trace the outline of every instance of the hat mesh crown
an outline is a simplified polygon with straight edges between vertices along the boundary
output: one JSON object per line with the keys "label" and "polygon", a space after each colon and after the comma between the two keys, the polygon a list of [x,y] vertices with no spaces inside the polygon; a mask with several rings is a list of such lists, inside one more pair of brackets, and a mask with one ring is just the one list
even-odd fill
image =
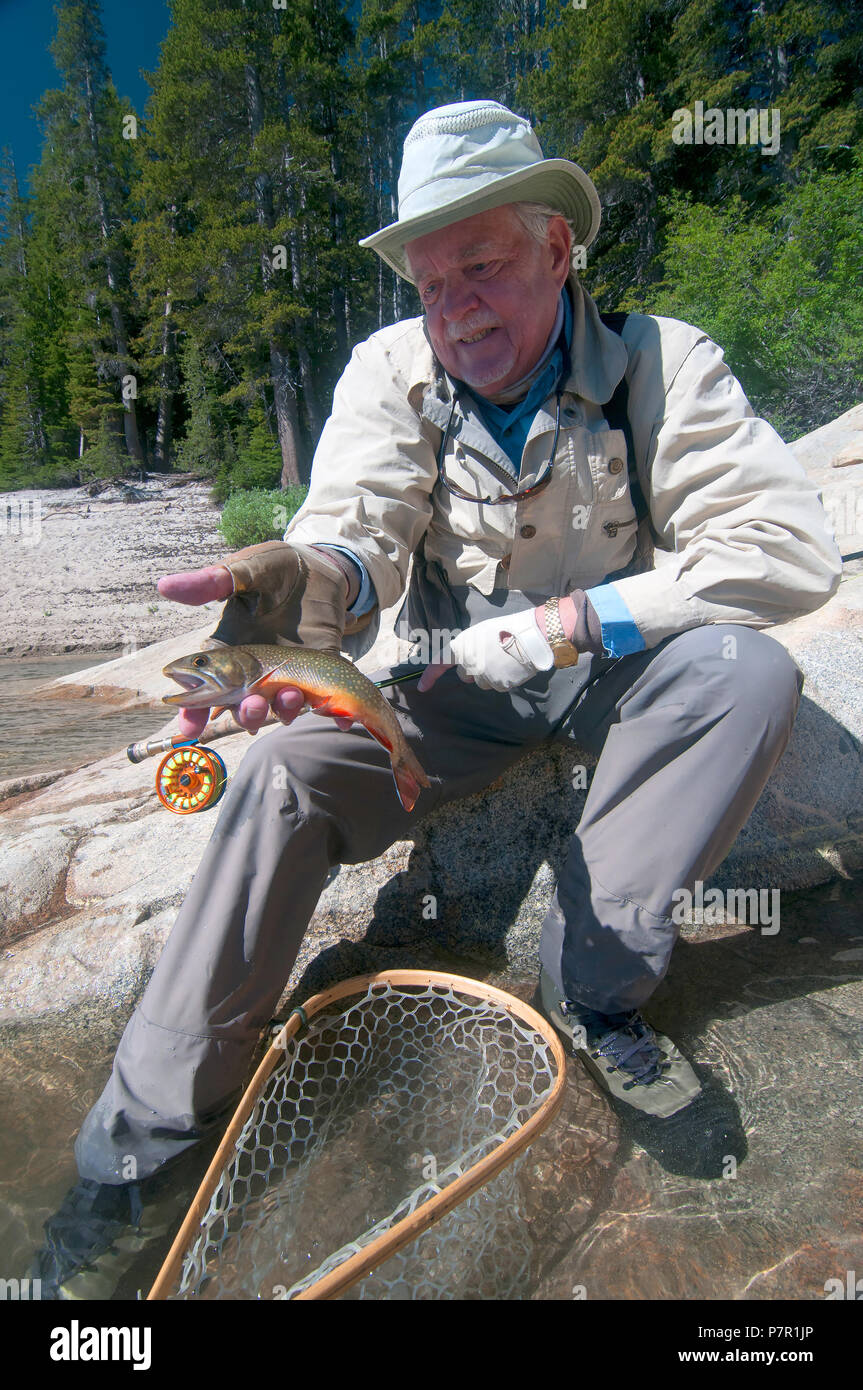
{"label": "hat mesh crown", "polygon": [[492,122],[504,125],[503,117],[508,117],[511,123],[526,124],[523,120],[496,103],[475,107],[466,111],[455,111],[447,115],[430,115],[420,118],[408,134],[404,143],[404,149],[424,138],[449,134],[461,134],[478,129]]}

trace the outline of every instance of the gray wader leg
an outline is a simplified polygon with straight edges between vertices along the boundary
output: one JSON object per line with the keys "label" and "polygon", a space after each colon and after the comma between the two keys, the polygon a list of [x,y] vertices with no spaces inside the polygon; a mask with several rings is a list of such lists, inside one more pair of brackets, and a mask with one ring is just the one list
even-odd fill
{"label": "gray wader leg", "polygon": [[119,1044],[111,1077],[77,1137],[76,1156],[81,1176],[108,1184],[146,1177],[223,1122],[237,1099],[261,1030],[272,1017],[331,866],[374,859],[397,839],[410,837],[419,819],[442,801],[472,793],[490,784],[529,747],[538,745],[568,708],[586,676],[572,668],[550,684],[547,677],[511,696],[476,689],[449,672],[424,695],[410,682],[388,692],[408,740],[433,783],[409,816],[397,800],[388,754],[358,725],[343,733],[332,720],[308,713],[289,726],[258,734],[229,785],[214,832],[148,986]]}
{"label": "gray wader leg", "polygon": [[564,996],[605,1014],[640,1008],[664,978],[679,928],[671,918],[675,889],[693,890],[696,880],[706,880],[728,854],[790,738],[804,677],[784,648],[767,634],[740,625],[720,624],[694,629],[669,639],[656,648],[619,659],[587,687],[556,733],[599,755],[582,816],[542,930],[540,953],[543,967]]}

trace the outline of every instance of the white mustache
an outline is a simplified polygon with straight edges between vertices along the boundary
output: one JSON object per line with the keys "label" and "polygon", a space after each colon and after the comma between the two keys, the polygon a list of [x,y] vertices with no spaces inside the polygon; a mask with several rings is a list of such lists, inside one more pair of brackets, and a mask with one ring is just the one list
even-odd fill
{"label": "white mustache", "polygon": [[466,337],[471,337],[483,330],[495,328],[499,326],[498,322],[469,318],[457,324],[451,324],[446,326],[446,340],[448,344]]}

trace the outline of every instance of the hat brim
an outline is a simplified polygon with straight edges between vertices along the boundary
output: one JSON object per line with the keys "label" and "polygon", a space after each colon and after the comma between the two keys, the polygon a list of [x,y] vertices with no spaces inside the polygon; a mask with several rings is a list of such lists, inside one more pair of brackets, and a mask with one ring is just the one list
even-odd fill
{"label": "hat brim", "polygon": [[575,244],[587,247],[594,239],[600,226],[601,208],[595,187],[587,174],[575,163],[561,159],[541,160],[523,170],[491,180],[485,188],[476,189],[433,210],[415,217],[395,222],[360,240],[358,245],[372,249],[400,276],[414,284],[403,248],[411,241],[470,216],[513,202],[534,202],[547,204],[572,221],[575,233]]}

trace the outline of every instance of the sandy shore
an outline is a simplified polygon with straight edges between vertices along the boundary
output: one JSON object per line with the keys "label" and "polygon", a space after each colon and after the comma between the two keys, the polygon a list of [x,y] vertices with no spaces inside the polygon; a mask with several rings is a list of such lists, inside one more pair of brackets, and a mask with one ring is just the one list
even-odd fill
{"label": "sandy shore", "polygon": [[162,599],[154,586],[161,575],[218,561],[227,548],[218,531],[219,510],[211,503],[209,485],[156,475],[134,485],[113,486],[94,497],[84,489],[24,490],[0,494],[0,548],[7,600],[0,611],[0,656],[51,655],[74,652],[127,652],[201,626],[212,612],[215,625],[221,605],[189,608]]}

